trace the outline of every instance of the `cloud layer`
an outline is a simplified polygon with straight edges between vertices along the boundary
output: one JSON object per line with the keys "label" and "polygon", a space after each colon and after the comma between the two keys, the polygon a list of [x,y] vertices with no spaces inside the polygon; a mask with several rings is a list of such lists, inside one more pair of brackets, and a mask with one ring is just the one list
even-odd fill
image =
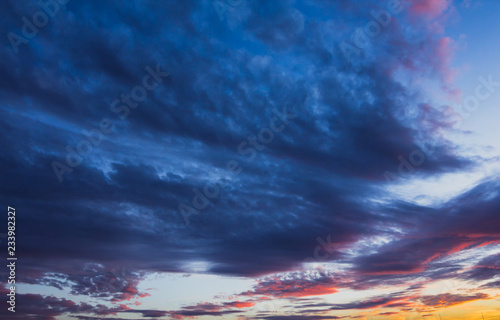
{"label": "cloud layer", "polygon": [[[48,296],[27,294],[22,296],[34,319],[51,319],[70,312],[82,319],[134,311],[144,318],[239,315],[262,299],[287,298],[293,299],[334,294],[340,290],[363,290],[385,285],[412,285],[453,278],[481,284],[483,288],[498,288],[498,253],[480,261],[455,263],[445,260],[457,252],[497,245],[500,239],[499,224],[500,186],[497,180],[486,181],[437,207],[406,202],[388,195],[385,188],[392,183],[466,170],[479,164],[483,159],[467,157],[442,135],[453,123],[443,106],[433,104],[424,91],[409,85],[409,80],[438,81],[443,92],[456,92],[450,58],[455,49],[453,40],[442,33],[447,16],[455,11],[450,1],[400,1],[401,10],[363,47],[346,56],[341,44],[356,44],[357,33],[390,9],[376,1],[310,1],[306,3],[279,1],[242,1],[225,7],[222,21],[211,1],[153,2],[143,1],[69,2],[16,53],[8,41],[0,49],[1,93],[0,122],[3,176],[0,199],[22,212],[16,219],[21,227],[17,245],[23,256],[18,282],[67,290],[76,296],[98,298],[107,304],[94,306]],[[137,289],[146,274],[199,272],[228,276],[261,277],[252,290],[240,293],[241,302],[201,303],[175,310],[129,310],[124,304],[150,295]],[[430,307],[444,307],[489,297],[485,294],[420,296],[412,290],[397,297],[382,297],[321,307],[321,311],[381,307],[414,308],[417,303]],[[18,1],[4,1],[0,5],[9,32],[23,35],[23,16],[30,18],[41,8]],[[309,273],[310,261],[343,265],[342,274],[325,271]],[[299,319],[339,319],[343,316],[316,315],[307,309]],[[159,83],[142,98],[137,98],[153,79]],[[262,314],[263,319],[295,319],[291,316]],[[202,263],[203,270],[192,271],[192,263]]]}

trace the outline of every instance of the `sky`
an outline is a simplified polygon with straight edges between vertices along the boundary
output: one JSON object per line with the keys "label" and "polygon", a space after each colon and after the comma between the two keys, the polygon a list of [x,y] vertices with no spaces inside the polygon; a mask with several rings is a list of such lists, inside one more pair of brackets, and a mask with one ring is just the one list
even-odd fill
{"label": "sky", "polygon": [[[0,1],[3,39],[0,49],[1,204],[6,208],[0,232],[2,266],[0,273],[1,319],[61,320],[133,319],[321,320],[326,319],[398,320],[409,319],[500,319],[500,148],[498,123],[500,118],[499,1],[490,0],[286,0],[86,1],[68,0],[16,1]],[[13,239],[15,247],[15,276],[8,266]]]}

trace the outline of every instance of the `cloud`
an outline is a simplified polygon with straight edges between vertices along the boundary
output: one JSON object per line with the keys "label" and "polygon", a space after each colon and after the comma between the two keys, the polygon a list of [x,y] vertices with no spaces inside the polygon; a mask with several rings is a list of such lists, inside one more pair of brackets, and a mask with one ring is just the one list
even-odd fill
{"label": "cloud", "polygon": [[[400,301],[405,301],[409,297],[396,297],[384,296],[382,297],[378,297],[371,299],[349,303],[333,305],[330,309],[333,310],[350,310],[357,309],[359,310],[376,308],[388,306],[392,306],[396,303],[400,303]],[[403,305],[406,306],[406,304]]]}
{"label": "cloud", "polygon": [[[54,320],[59,316],[69,313],[74,314],[94,314],[100,316],[116,315],[120,312],[125,312],[130,309],[126,305],[121,305],[110,307],[101,304],[95,305],[91,305],[84,302],[78,303],[68,299],[62,298],[57,298],[53,296],[44,296],[37,294],[27,294],[16,292],[16,310],[17,314],[22,313],[24,319]],[[0,316],[7,318],[12,316],[12,313],[5,308],[0,311]],[[10,292],[0,286],[0,291],[4,297]]]}
{"label": "cloud", "polygon": [[298,272],[273,276],[260,280],[253,290],[248,291],[241,294],[243,296],[266,296],[278,298],[291,297],[302,297],[332,294],[338,291],[337,287],[339,284],[338,276],[324,272],[318,271],[320,272],[312,272],[302,273]]}
{"label": "cloud", "polygon": [[489,282],[481,286],[480,288],[488,288],[495,289],[500,288],[500,280],[498,281]]}
{"label": "cloud", "polygon": [[489,296],[483,293],[479,293],[472,295],[467,295],[453,294],[445,293],[447,294],[442,294],[430,296],[422,296],[420,299],[421,302],[427,306],[435,307],[439,307],[439,308],[452,306],[465,303],[471,301],[487,299]]}
{"label": "cloud", "polygon": [[311,315],[287,315],[281,316],[277,315],[275,316],[268,316],[256,318],[255,319],[277,320],[298,320],[302,319],[307,320],[313,320],[332,319],[342,319],[347,317],[330,316],[326,315],[317,316]]}
{"label": "cloud", "polygon": [[409,10],[410,13],[416,16],[421,16],[429,18],[434,18],[440,15],[452,5],[452,1],[448,0],[417,0],[415,1],[411,1],[411,4]]}
{"label": "cloud", "polygon": [[104,266],[96,264],[86,264],[82,270],[74,270],[78,273],[53,273],[45,274],[44,277],[30,278],[25,279],[24,282],[34,284],[38,284],[55,287],[61,289],[67,287],[71,289],[71,293],[77,295],[83,295],[91,297],[96,297],[114,302],[127,301],[133,299],[141,298],[150,295],[147,293],[142,293],[138,291],[137,286],[139,281],[143,279],[143,275],[120,268],[106,269]]}
{"label": "cloud", "polygon": [[253,307],[256,303],[252,301],[241,301],[237,300],[237,301],[224,302],[219,304],[215,303],[199,303],[195,305],[190,306],[186,306],[179,310],[173,311],[168,312],[170,316],[174,319],[182,319],[186,317],[207,316],[222,316],[230,314],[237,314],[243,312],[234,309],[240,309]]}
{"label": "cloud", "polygon": [[[41,32],[15,54],[7,43],[0,47],[2,105],[0,109],[0,163],[5,169],[0,199],[24,212],[16,218],[24,233],[16,240],[24,261],[19,267],[18,282],[70,290],[72,294],[118,303],[146,297],[138,285],[149,273],[206,273],[228,276],[260,277],[240,302],[192,305],[167,314],[173,317],[240,314],[254,303],[253,296],[288,299],[333,294],[345,288],[365,289],[387,284],[403,285],[422,277],[429,282],[462,273],[466,280],[494,281],[488,260],[468,272],[441,261],[453,253],[499,242],[497,209],[500,199],[498,182],[486,181],[441,206],[429,207],[405,202],[386,194],[386,171],[398,171],[398,156],[406,157],[425,146],[433,150],[412,175],[401,179],[423,178],[466,170],[483,161],[457,153],[457,146],[438,134],[452,127],[445,113],[421,92],[396,76],[397,70],[406,70],[402,77],[437,82],[444,91],[454,87],[450,58],[456,48],[453,39],[427,27],[426,19],[436,19],[452,8],[448,1],[416,1],[387,28],[348,63],[338,46],[373,19],[370,10],[382,9],[378,1],[315,1],[306,4],[290,1],[247,2],[235,8],[227,22],[221,22],[210,1],[156,2],[70,2]],[[130,108],[126,119],[111,106],[115,99],[125,99],[145,76],[145,67],[158,65],[170,74],[142,103]],[[113,312],[114,308],[90,306],[34,294],[24,297],[40,308],[29,311],[49,319],[65,313]],[[21,16],[33,16],[33,7],[20,2],[0,2],[6,25],[19,33]],[[193,206],[193,198],[219,184],[220,193],[186,224],[177,206],[182,203]],[[341,310],[382,306],[405,307],[407,302],[382,297],[333,307]],[[342,264],[344,274],[296,272],[321,255],[320,263]],[[296,115],[269,143],[262,143],[264,129],[286,122],[277,115],[285,109]],[[114,128],[97,147],[90,136],[102,119],[113,121]],[[59,182],[51,167],[53,162],[80,162]],[[225,164],[236,160],[243,171],[237,176],[228,175]],[[92,152],[84,156],[75,153],[81,140],[93,145]],[[164,311],[136,309],[143,317],[164,316]],[[202,265],[201,270],[192,270],[192,264]],[[357,248],[368,240],[369,248]]]}
{"label": "cloud", "polygon": [[472,267],[472,269],[463,273],[462,276],[465,279],[476,281],[487,280],[495,278],[498,274],[498,270],[500,269],[500,254],[497,254],[488,256],[480,261]]}

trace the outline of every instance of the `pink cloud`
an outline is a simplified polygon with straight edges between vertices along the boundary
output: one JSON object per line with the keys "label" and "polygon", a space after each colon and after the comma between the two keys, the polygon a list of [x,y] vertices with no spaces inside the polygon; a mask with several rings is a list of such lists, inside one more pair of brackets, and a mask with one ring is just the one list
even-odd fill
{"label": "pink cloud", "polygon": [[451,4],[451,0],[416,0],[411,2],[410,6],[409,11],[412,16],[418,17],[431,18],[429,19],[435,18],[439,16],[443,13],[449,8]]}
{"label": "pink cloud", "polygon": [[298,272],[273,277],[269,277],[260,281],[253,290],[242,293],[242,295],[252,296],[259,295],[277,297],[302,297],[323,295],[332,294],[338,292],[339,280],[338,278],[331,274],[320,272],[313,274],[302,274]]}

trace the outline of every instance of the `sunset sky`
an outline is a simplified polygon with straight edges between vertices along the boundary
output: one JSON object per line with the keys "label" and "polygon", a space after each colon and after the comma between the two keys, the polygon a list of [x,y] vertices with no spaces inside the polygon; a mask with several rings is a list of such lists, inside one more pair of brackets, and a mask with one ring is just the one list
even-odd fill
{"label": "sunset sky", "polygon": [[57,320],[144,319],[313,320],[333,319],[390,320],[417,319],[500,319],[500,0],[238,0],[158,1],[0,0],[3,38],[0,55],[1,204],[16,209],[16,313],[8,311],[7,210],[1,224],[0,319]]}

